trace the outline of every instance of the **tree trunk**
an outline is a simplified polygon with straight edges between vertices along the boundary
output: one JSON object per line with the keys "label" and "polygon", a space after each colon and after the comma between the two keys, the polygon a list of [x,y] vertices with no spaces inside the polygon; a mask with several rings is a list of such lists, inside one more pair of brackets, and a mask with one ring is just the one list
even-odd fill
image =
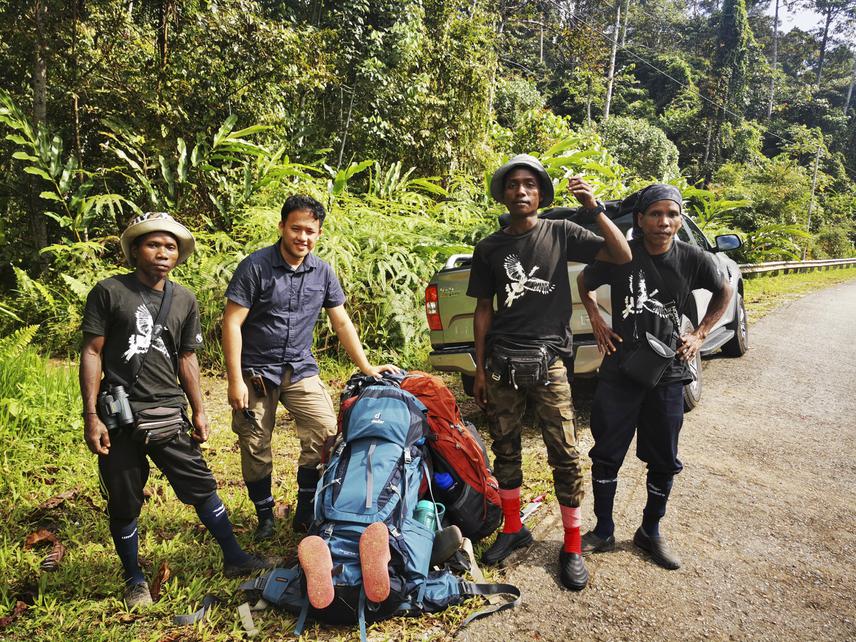
{"label": "tree trunk", "polygon": [[169,57],[169,31],[170,19],[175,19],[175,12],[176,8],[174,0],[161,0],[158,12],[158,22],[157,43],[159,58],[159,63],[157,87],[157,93],[160,101],[163,81]]}
{"label": "tree trunk", "polygon": [[626,37],[629,18],[629,12],[630,0],[625,0],[624,5],[624,21],[622,26],[621,35],[621,40],[620,44],[623,49],[626,43]]}
{"label": "tree trunk", "polygon": [[715,114],[708,121],[705,148],[701,167],[703,174],[705,185],[710,182],[712,175],[713,156],[715,155],[715,150],[713,149],[716,145],[714,138],[714,132],[717,128],[717,123],[719,115],[719,109],[717,109]]}
{"label": "tree trunk", "polygon": [[823,35],[819,54],[817,74],[816,77],[816,85],[819,87],[824,63],[829,31],[833,16],[833,10],[831,6],[827,11]]}
{"label": "tree trunk", "polygon": [[614,26],[607,87],[607,91],[603,115],[603,122],[609,118],[613,88],[616,56],[619,36],[619,32],[621,17],[621,3],[619,0],[616,4],[616,17]]}
{"label": "tree trunk", "polygon": [[[821,155],[821,147],[819,143],[818,145],[815,157],[812,182],[808,211],[806,229],[807,233],[811,233],[811,223],[814,205],[818,171],[820,155]],[[807,252],[808,240],[807,241],[803,248],[802,260],[805,261]]]}
{"label": "tree trunk", "polygon": [[767,112],[767,119],[771,118],[774,103],[775,87],[775,75],[777,64],[778,29],[779,4],[779,0],[776,0],[775,9],[773,43],[770,88],[770,93]]}
{"label": "tree trunk", "polygon": [[[72,0],[73,16],[72,59],[72,86],[73,90],[72,97],[72,107],[74,130],[74,151],[79,169],[83,167],[82,148],[80,130],[79,103],[78,85],[79,80],[78,39],[79,13],[80,5],[76,0]],[[82,173],[78,175],[78,181],[81,185],[84,180]]]}
{"label": "tree trunk", "polygon": [[[33,11],[36,35],[33,56],[33,63],[31,79],[31,87],[33,94],[32,118],[34,131],[37,132],[46,126],[47,94],[47,50],[44,21],[46,17],[47,9],[43,2],[39,1],[34,4]],[[41,200],[38,196],[39,191],[38,178],[32,175],[29,182],[29,206],[30,222],[36,251],[48,246],[47,220],[43,214]],[[39,262],[44,268],[44,261],[40,256]]]}
{"label": "tree trunk", "polygon": [[587,80],[586,108],[586,116],[587,126],[591,128],[592,120],[591,112],[592,98],[592,85],[593,87],[592,79],[589,77]]}
{"label": "tree trunk", "polygon": [[356,91],[356,83],[351,90],[351,98],[348,112],[339,152],[337,164],[337,172],[340,168],[342,163],[344,151],[349,131],[352,116],[352,112]]}
{"label": "tree trunk", "polygon": [[44,5],[39,1],[34,8],[36,31],[36,38],[33,59],[31,86],[33,93],[33,101],[32,116],[34,126],[44,125],[46,121],[47,88],[46,71],[46,44],[43,30],[45,26],[43,22],[45,11]]}
{"label": "tree trunk", "polygon": [[170,0],[162,0],[159,5],[157,42],[159,57],[159,68],[162,73],[166,69],[169,53],[168,49],[169,31],[169,20]]}
{"label": "tree trunk", "polygon": [[856,56],[854,56],[853,65],[851,75],[851,79],[849,84],[844,107],[843,113],[846,117],[850,104],[854,86],[854,83],[856,83]]}

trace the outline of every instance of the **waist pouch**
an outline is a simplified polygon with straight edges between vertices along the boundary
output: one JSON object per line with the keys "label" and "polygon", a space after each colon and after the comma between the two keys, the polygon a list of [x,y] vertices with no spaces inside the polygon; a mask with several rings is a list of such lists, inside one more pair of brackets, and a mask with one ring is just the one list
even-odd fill
{"label": "waist pouch", "polygon": [[491,375],[492,379],[511,385],[516,389],[549,384],[549,367],[556,357],[546,346],[517,346],[513,347],[496,341],[487,359],[487,369]]}
{"label": "waist pouch", "polygon": [[132,436],[134,440],[147,444],[163,444],[174,438],[188,423],[181,408],[163,407],[157,407],[143,410],[135,414]]}
{"label": "waist pouch", "polygon": [[671,347],[647,331],[644,336],[632,349],[625,353],[619,367],[620,372],[638,384],[647,389],[651,389],[657,385],[668,367],[672,364],[676,353]]}

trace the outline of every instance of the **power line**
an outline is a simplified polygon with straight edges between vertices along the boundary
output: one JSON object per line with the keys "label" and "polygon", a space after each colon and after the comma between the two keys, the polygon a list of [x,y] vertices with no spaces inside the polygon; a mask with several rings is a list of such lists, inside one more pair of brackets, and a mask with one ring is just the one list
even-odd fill
{"label": "power line", "polygon": [[[626,46],[619,44],[619,48],[633,58],[697,96],[704,101],[730,115],[740,119],[744,118],[743,115],[730,110],[723,104],[702,94],[698,88],[687,84],[678,79],[648,60],[637,54]],[[570,19],[586,27],[611,45],[610,37],[596,26],[577,14],[572,14]],[[795,144],[795,141],[773,131],[764,124],[758,123],[765,133],[786,143]],[[842,163],[845,168],[856,175],[855,170]],[[645,12],[650,17],[657,19],[649,13]],[[818,148],[822,147],[819,142]]]}

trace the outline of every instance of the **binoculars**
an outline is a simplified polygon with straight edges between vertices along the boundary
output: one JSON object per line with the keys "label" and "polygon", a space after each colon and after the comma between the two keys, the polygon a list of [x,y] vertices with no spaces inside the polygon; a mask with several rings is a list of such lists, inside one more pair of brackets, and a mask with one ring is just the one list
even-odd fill
{"label": "binoculars", "polygon": [[112,385],[98,395],[98,405],[99,415],[106,427],[110,430],[126,425],[134,424],[134,416],[132,411],[127,393],[122,385]]}

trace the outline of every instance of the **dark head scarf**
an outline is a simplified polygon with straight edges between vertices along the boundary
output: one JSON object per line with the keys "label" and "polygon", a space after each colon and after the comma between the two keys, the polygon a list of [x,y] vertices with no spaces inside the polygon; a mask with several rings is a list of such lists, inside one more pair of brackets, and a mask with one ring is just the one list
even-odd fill
{"label": "dark head scarf", "polygon": [[635,210],[636,213],[644,213],[650,205],[661,200],[671,200],[677,203],[682,211],[682,196],[680,190],[674,186],[666,184],[652,184],[640,191],[637,200]]}

